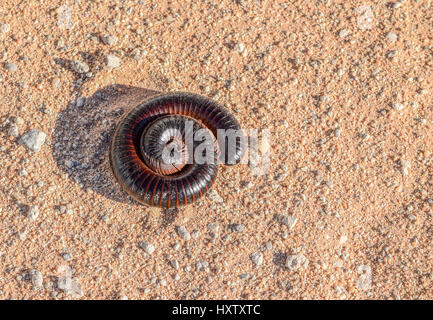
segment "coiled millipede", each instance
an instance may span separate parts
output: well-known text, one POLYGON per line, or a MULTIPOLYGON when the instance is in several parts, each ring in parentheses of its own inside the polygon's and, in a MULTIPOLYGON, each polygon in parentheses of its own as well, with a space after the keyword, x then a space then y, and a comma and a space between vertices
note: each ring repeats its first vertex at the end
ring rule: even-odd
POLYGON ((234 140, 234 144, 229 146, 229 139, 216 139, 219 129, 240 131, 239 122, 223 107, 216 102, 199 95, 188 93, 171 93, 154 96, 143 102, 126 114, 118 124, 111 142, 110 151, 110 163, 115 177, 125 191, 136 200, 145 204, 167 208, 177 207, 191 203, 198 199, 211 187, 217 175, 217 168, 219 163, 232 165, 240 162, 244 151, 245 139, 242 135, 234 140), (212 135, 212 152, 204 151, 208 160, 214 160, 197 163, 193 155, 203 141, 195 141, 188 145, 185 137, 199 133, 200 129, 203 137, 203 132, 212 135), (171 156, 176 152, 179 156, 175 162, 165 161, 164 154, 168 149, 171 156), (188 121, 193 125, 187 126, 188 121), (231 147, 233 152, 228 152, 231 147))

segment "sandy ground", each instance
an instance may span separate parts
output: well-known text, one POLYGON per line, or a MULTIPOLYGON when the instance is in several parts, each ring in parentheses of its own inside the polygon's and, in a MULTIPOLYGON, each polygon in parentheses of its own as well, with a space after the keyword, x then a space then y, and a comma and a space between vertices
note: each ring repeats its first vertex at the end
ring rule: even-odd
POLYGON ((433 222, 433 108, 432 104, 433 50, 433 3, 429 0, 392 2, 380 1, 138 1, 73 0, 33 1, 4 0, 0 1, 0 299, 134 299, 433 299, 433 222), (122 192, 112 176, 106 158, 111 131, 125 108, 152 91, 190 91, 214 98, 234 113, 244 128, 270 129, 271 164, 268 173, 258 176, 246 165, 222 168, 210 196, 180 210, 163 210, 139 205, 122 192), (32 152, 18 142, 32 128, 47 134, 40 151, 32 152))

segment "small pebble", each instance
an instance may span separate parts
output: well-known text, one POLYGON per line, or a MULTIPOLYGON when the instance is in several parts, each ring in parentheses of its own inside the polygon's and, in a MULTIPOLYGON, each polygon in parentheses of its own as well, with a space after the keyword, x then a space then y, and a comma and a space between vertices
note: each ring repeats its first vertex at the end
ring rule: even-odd
POLYGON ((5 23, 4 24, 0 24, 0 33, 8 33, 10 30, 11 29, 9 24, 5 23))
POLYGON ((31 281, 34 289, 38 289, 42 288, 43 280, 43 278, 42 273, 35 269, 31 270, 30 269, 29 276, 31 281))
POLYGON ((78 107, 82 107, 85 103, 86 99, 85 97, 81 97, 76 100, 76 106, 78 107))
POLYGON ((6 63, 4 66, 5 69, 10 72, 14 72, 18 70, 18 66, 16 64, 12 63, 6 63))
POLYGON ((171 265, 174 269, 178 270, 176 269, 179 269, 179 264, 178 260, 174 259, 175 260, 171 260, 171 265))
POLYGON ((191 239, 191 235, 190 234, 186 229, 184 226, 179 226, 177 229, 177 231, 180 237, 186 241, 189 241, 191 239))
POLYGON ((16 117, 14 120, 15 124, 20 126, 21 125, 25 124, 24 123, 24 119, 20 117, 16 117))
POLYGON ((150 255, 155 251, 155 247, 154 245, 147 242, 141 242, 139 245, 146 253, 150 255))
POLYGON ((252 262, 257 266, 261 265, 263 262, 263 256, 261 252, 255 252, 253 253, 252 253, 250 257, 252 262))
POLYGON ((68 253, 63 253, 65 254, 62 254, 63 259, 66 261, 71 261, 73 258, 72 254, 68 253))
POLYGON ((37 218, 39 214, 39 209, 37 205, 34 205, 30 207, 27 214, 28 218, 32 221, 35 221, 37 218))
POLYGON ((288 255, 287 258, 286 262, 286 266, 289 270, 290 271, 296 271, 302 268, 303 268, 307 267, 309 262, 308 261, 304 255, 300 254, 296 254, 294 255, 288 255))
POLYGON ((17 138, 19 136, 19 132, 18 127, 16 124, 11 124, 8 131, 8 135, 12 137, 17 138))
POLYGON ((372 281, 371 267, 368 265, 360 265, 357 270, 359 275, 358 284, 357 283, 358 288, 364 291, 366 291, 370 289, 372 281))
POLYGON ((209 199, 215 202, 219 203, 223 203, 224 201, 222 197, 218 194, 216 190, 212 189, 208 192, 208 195, 209 199))
POLYGON ((106 56, 106 64, 108 68, 112 69, 120 67, 121 61, 121 59, 114 55, 110 54, 106 56))
POLYGON ((76 72, 82 74, 89 72, 90 70, 89 66, 84 62, 77 60, 76 60, 72 62, 72 69, 76 72))
POLYGON ((345 73, 346 72, 342 69, 338 69, 336 73, 337 73, 337 76, 342 77, 345 73))
POLYGON ((389 41, 393 42, 397 41, 398 37, 396 33, 392 32, 388 32, 386 35, 386 39, 390 40, 389 41))
POLYGON ((346 29, 342 29, 341 31, 340 29, 339 36, 341 38, 342 38, 346 37, 349 33, 350 32, 346 29))
POLYGON ((401 7, 402 5, 402 1, 398 1, 393 3, 392 4, 392 8, 396 9, 401 7))
POLYGON ((40 151, 43 144, 45 143, 46 135, 45 133, 41 131, 36 129, 32 129, 23 135, 19 141, 19 143, 28 149, 35 152, 39 152, 40 151))
POLYGON ((404 110, 404 104, 400 103, 393 103, 392 105, 393 109, 397 110, 398 111, 402 110, 403 108, 404 110))
POLYGON ((232 226, 232 230, 236 232, 242 232, 244 229, 244 225, 242 224, 233 224, 232 226))
POLYGON ((403 175, 408 175, 409 173, 409 169, 411 166, 410 162, 406 160, 402 159, 400 160, 401 170, 403 175))
POLYGON ((281 215, 281 223, 287 226, 288 226, 289 230, 292 230, 296 224, 298 220, 299 219, 291 215, 281 215))
POLYGON ((245 49, 245 45, 242 43, 237 43, 233 48, 233 50, 239 53, 242 53, 245 49))
POLYGON ((115 36, 108 35, 104 35, 101 37, 103 42, 107 45, 112 46, 116 45, 116 44, 118 40, 119 39, 115 36))

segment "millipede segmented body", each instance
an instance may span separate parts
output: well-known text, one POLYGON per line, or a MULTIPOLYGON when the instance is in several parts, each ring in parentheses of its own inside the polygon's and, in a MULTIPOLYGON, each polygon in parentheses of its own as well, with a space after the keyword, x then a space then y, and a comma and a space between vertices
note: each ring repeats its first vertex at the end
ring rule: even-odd
POLYGON ((231 165, 239 162, 243 154, 245 141, 243 136, 236 138, 230 154, 227 139, 217 140, 217 129, 240 130, 239 123, 226 109, 214 101, 198 95, 189 93, 172 93, 154 96, 140 104, 125 115, 119 123, 112 139, 110 150, 110 163, 115 176, 122 188, 136 200, 149 205, 167 208, 176 207, 188 204, 196 200, 209 190, 217 175, 217 168, 219 163, 231 165), (193 155, 200 147, 201 141, 195 141, 188 145, 184 137, 200 133, 204 135, 210 135, 213 142, 210 147, 213 152, 200 151, 209 161, 197 163, 193 155), (180 155, 177 162, 166 162, 163 157, 165 150, 170 150, 169 154, 173 156, 176 152, 180 155), (184 125, 189 122, 192 126, 184 125))

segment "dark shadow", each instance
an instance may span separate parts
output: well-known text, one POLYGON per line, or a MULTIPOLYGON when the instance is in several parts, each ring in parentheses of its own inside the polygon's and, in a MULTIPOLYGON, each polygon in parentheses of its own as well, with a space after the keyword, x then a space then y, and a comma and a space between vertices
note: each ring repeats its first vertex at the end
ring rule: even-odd
POLYGON ((163 209, 162 212, 162 221, 161 226, 162 228, 166 228, 172 224, 175 220, 179 213, 179 209, 173 208, 169 208, 171 209, 163 209))
POLYGON ((147 89, 116 84, 105 87, 96 92, 82 103, 71 102, 59 115, 53 135, 52 154, 59 168, 74 182, 84 189, 90 189, 110 199, 124 203, 137 203, 122 190, 112 174, 108 159, 109 144, 113 133, 118 122, 126 111, 134 107, 147 98, 160 92, 147 89))
POLYGON ((273 253, 273 263, 277 266, 281 268, 284 268, 286 263, 287 258, 287 254, 281 251, 277 251, 273 253))

